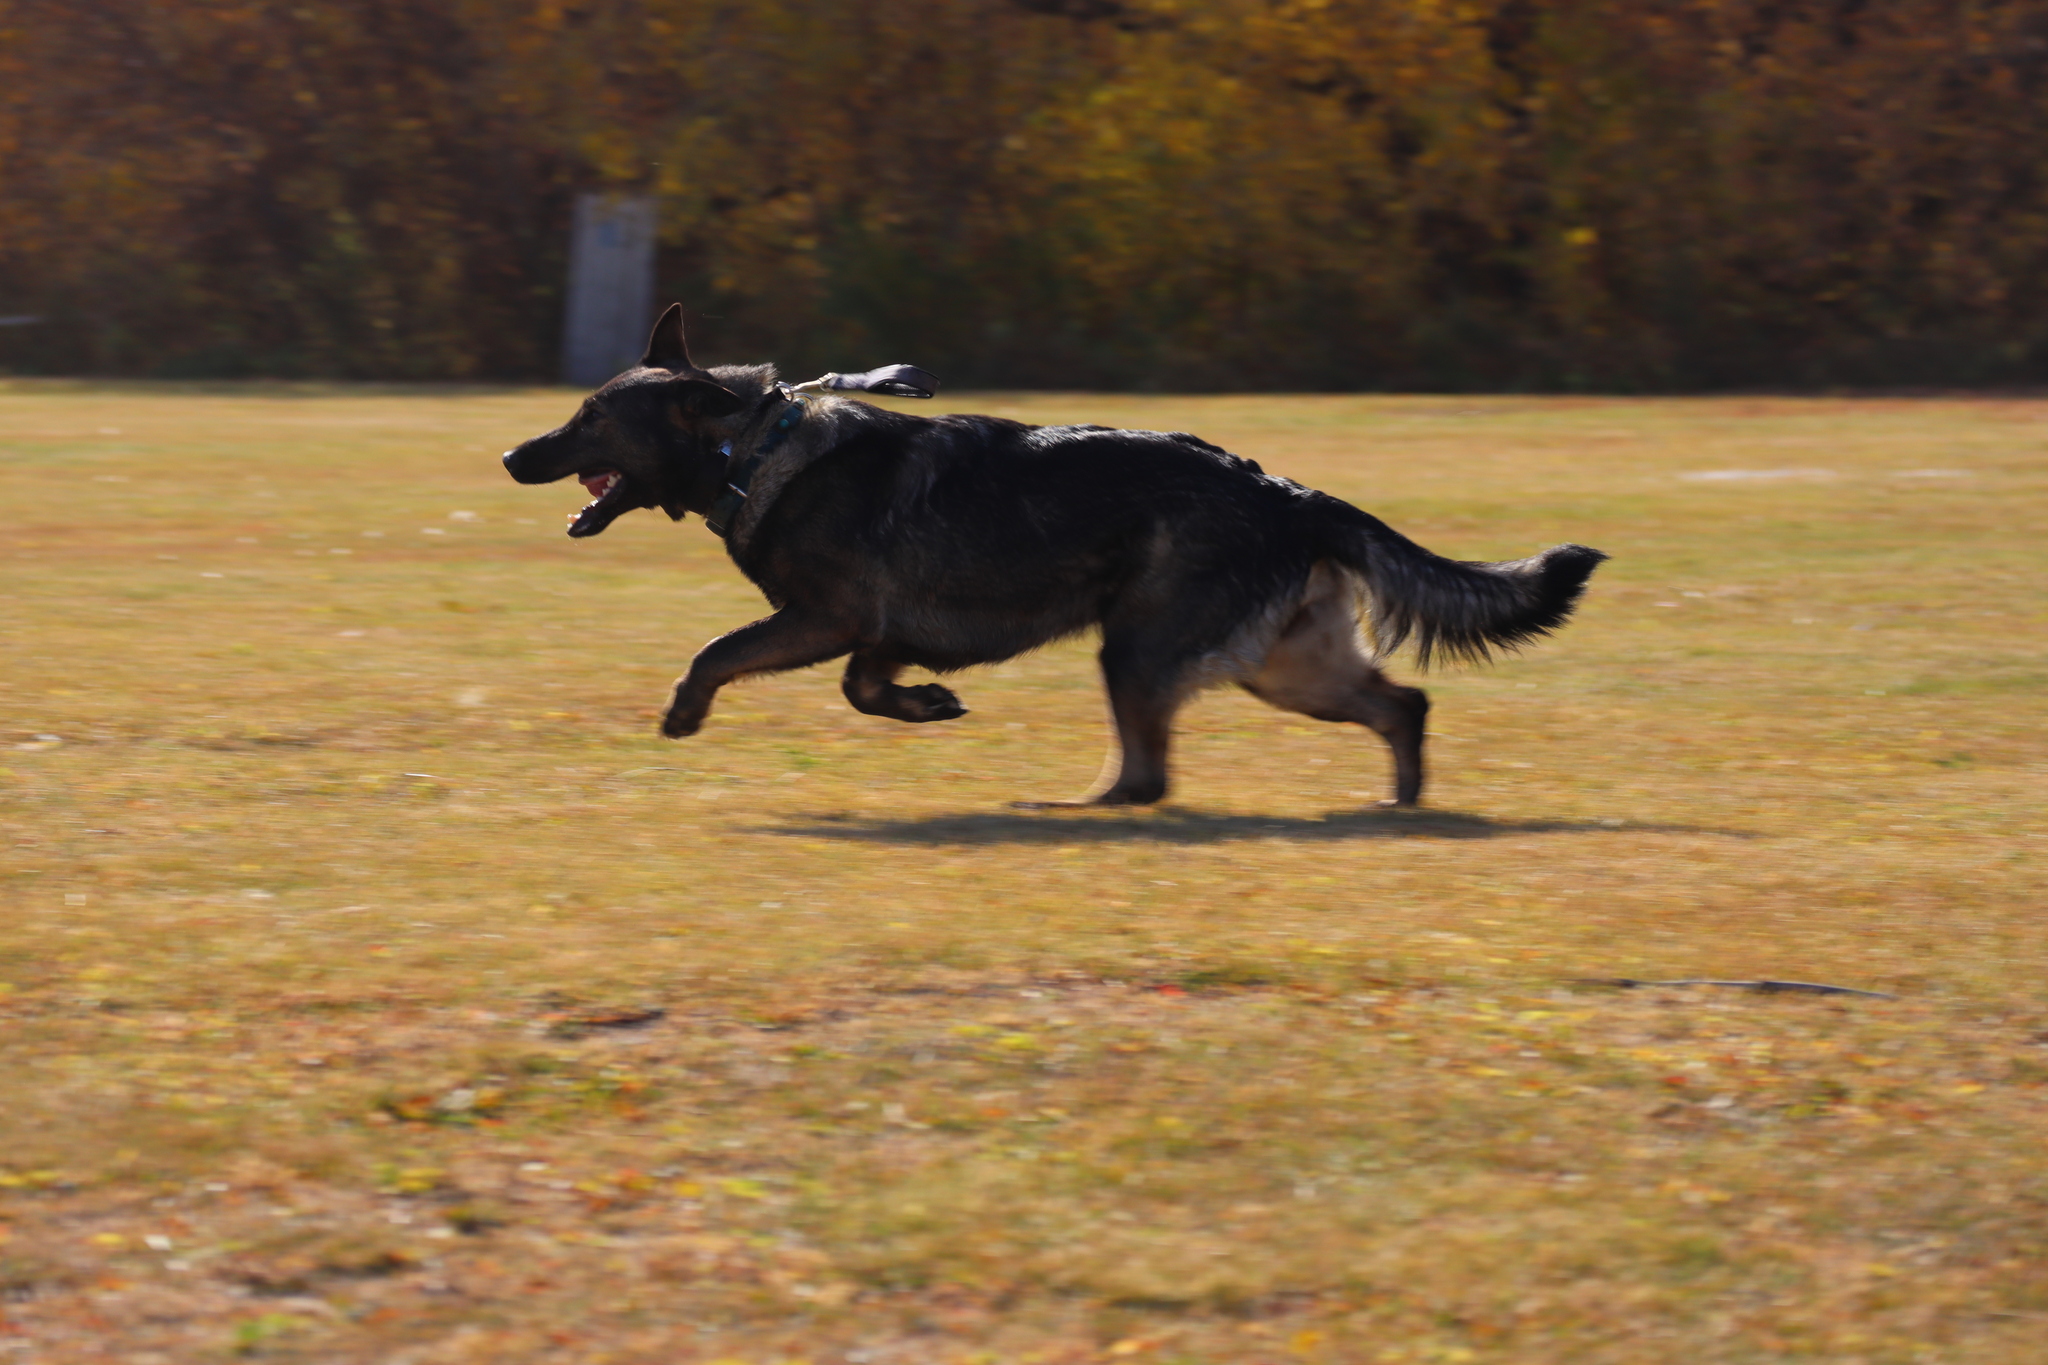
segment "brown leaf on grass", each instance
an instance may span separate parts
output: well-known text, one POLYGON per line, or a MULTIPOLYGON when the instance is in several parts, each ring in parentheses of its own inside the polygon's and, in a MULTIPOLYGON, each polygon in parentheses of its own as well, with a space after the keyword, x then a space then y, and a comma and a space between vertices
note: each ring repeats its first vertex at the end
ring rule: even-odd
POLYGON ((306 1294, 321 1280, 378 1279, 403 1273, 418 1267, 419 1259, 397 1236, 379 1231, 352 1231, 325 1235, 287 1234, 231 1256, 224 1264, 224 1274, 255 1294, 267 1297, 306 1294))
POLYGON ((542 1016, 548 1036, 563 1039, 576 1039, 593 1030, 608 1029, 622 1030, 648 1026, 666 1017, 665 1009, 654 1007, 595 1007, 584 1009, 551 1012, 542 1016))

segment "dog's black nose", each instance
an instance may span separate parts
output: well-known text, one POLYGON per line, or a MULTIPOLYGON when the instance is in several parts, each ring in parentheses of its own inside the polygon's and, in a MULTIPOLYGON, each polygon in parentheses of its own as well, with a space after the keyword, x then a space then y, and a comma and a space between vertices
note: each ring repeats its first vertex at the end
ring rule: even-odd
POLYGON ((508 450, 503 455, 502 462, 508 473, 515 473, 514 464, 517 454, 517 450, 508 450))

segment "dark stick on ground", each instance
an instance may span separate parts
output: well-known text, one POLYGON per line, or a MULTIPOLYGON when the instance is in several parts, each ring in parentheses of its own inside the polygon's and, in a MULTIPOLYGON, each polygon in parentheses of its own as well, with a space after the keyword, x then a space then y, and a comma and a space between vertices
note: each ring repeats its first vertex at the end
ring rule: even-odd
POLYGON ((1579 978, 1575 984, 1612 986, 1623 989, 1643 988, 1707 986, 1749 989, 1763 993, 1787 992, 1836 995, 1851 995, 1885 999, 1898 998, 1892 994, 1854 988, 1807 982, 1780 980, 1725 980, 1709 979, 1643 980, 1628 978, 1579 978))

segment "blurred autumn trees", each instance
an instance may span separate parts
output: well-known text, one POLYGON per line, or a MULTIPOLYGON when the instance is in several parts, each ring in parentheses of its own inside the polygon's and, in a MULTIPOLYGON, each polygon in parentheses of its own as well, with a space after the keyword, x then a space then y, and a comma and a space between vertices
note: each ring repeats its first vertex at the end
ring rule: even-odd
POLYGON ((2040 382, 2048 362, 2048 7, 2035 0, 908 0, 876 6, 801 0, 0 0, 0 313, 43 313, 43 326, 0 329, 0 365, 30 370, 538 379, 554 369, 570 200, 582 188, 654 190, 662 202, 664 295, 683 298, 709 358, 778 358, 791 373, 912 360, 963 384, 1260 388, 1577 387, 2040 382))

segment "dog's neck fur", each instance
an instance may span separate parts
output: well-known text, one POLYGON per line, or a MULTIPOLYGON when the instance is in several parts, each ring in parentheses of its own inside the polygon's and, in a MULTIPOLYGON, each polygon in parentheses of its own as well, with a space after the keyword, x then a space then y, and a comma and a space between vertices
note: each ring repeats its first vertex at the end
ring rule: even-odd
MULTIPOLYGON (((741 559, 763 518, 788 483, 816 460, 831 452, 843 438, 847 420, 859 421, 862 414, 877 415, 877 410, 853 398, 809 393, 796 400, 804 408, 801 422, 784 440, 774 441, 775 425, 792 405, 778 400, 776 391, 764 384, 752 408, 730 419, 737 430, 721 439, 731 440, 731 458, 718 464, 724 470, 745 466, 755 454, 765 457, 753 466, 745 494, 736 507, 724 509, 728 518, 720 533, 734 559, 741 559)), ((717 492, 722 496, 726 487, 722 481, 717 492)))
POLYGON ((748 428, 758 420, 764 399, 778 382, 777 369, 771 364, 717 366, 705 373, 748 403, 729 417, 713 420, 684 437, 685 447, 676 455, 693 469, 683 496, 667 509, 672 517, 684 510, 704 515, 724 492, 726 460, 706 456, 728 441, 737 449, 748 428))
MULTIPOLYGON (((723 534, 730 554, 740 560, 768 509, 791 479, 838 444, 846 432, 846 422, 884 415, 855 394, 804 394, 805 416, 801 426, 786 443, 780 444, 755 471, 745 499, 732 514, 723 534)), ((755 454, 788 404, 776 401, 779 374, 773 365, 713 367, 708 375, 747 401, 747 406, 702 428, 698 439, 713 449, 730 442, 731 456, 703 461, 686 507, 702 516, 710 512, 724 495, 730 470, 755 454)), ((930 484, 930 470, 921 470, 904 485, 912 497, 930 484)))
POLYGON ((730 365, 714 367, 706 372, 719 383, 741 397, 757 403, 779 380, 778 371, 773 364, 754 365, 730 365))

